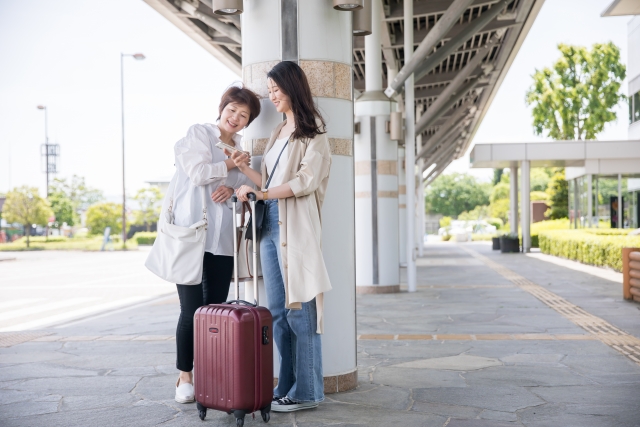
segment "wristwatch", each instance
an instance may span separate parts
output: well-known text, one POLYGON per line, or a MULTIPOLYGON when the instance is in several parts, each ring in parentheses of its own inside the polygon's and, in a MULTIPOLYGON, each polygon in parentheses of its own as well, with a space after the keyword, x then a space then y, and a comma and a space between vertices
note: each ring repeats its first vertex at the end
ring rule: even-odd
POLYGON ((268 200, 268 190, 261 190, 261 191, 263 195, 263 200, 268 200))

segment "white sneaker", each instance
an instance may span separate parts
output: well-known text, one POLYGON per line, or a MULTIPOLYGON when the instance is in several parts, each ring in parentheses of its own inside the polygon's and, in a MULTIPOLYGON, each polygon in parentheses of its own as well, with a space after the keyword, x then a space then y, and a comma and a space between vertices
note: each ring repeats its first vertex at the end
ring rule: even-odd
POLYGON ((298 402, 286 397, 272 401, 271 406, 271 411, 276 412, 290 412, 307 409, 314 408, 320 404, 317 402, 298 402))
POLYGON ((195 394, 193 384, 185 383, 179 384, 180 380, 177 381, 176 386, 175 401, 179 403, 191 403, 195 401, 195 394))

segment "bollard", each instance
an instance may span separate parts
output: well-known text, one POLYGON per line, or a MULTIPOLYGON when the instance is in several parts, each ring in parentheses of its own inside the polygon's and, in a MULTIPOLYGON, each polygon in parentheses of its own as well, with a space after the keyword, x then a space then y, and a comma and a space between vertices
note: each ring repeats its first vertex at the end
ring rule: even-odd
POLYGON ((622 248, 623 274, 623 298, 627 300, 631 300, 636 302, 640 302, 640 248, 622 248))

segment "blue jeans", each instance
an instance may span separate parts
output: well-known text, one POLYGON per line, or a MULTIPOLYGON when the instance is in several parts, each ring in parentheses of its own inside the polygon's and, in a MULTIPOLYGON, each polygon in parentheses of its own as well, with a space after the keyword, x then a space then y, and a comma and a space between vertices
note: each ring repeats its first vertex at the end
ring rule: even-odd
POLYGON ((279 218, 277 200, 268 200, 260 239, 260 257, 268 304, 273 317, 273 337, 280 354, 280 368, 277 385, 274 390, 274 397, 287 397, 300 402, 319 402, 324 400, 324 393, 321 345, 321 336, 316 333, 317 316, 315 299, 302 304, 302 310, 285 309, 285 294, 280 246, 279 218))

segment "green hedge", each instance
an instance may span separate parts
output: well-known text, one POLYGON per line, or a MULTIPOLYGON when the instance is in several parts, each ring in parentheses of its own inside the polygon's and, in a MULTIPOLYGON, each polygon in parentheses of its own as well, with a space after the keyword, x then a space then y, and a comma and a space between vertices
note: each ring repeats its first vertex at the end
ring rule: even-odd
POLYGON ((622 271, 621 247, 640 247, 640 236, 627 236, 628 230, 576 229, 578 230, 554 230, 544 231, 539 234, 539 240, 541 252, 548 254, 573 260, 592 265, 611 268, 617 271, 622 271))
POLYGON ((132 239, 137 241, 138 245, 153 245, 157 236, 157 232, 136 232, 132 237, 132 239))

